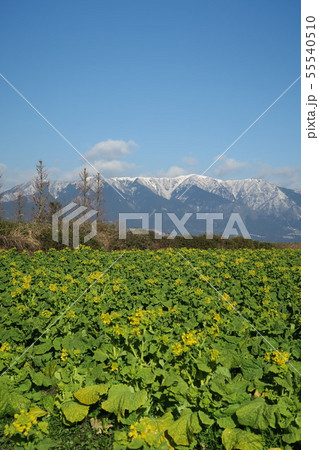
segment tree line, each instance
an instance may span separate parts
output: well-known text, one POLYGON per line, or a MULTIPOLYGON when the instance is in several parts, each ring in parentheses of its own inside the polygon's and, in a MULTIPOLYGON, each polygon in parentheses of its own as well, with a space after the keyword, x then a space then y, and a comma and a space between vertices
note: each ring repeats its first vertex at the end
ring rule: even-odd
MULTIPOLYGON (((36 173, 32 181, 33 194, 32 199, 33 204, 30 219, 37 223, 45 223, 51 221, 52 215, 63 207, 61 203, 52 199, 49 189, 50 187, 50 181, 48 176, 48 172, 45 167, 41 159, 36 166, 36 173)), ((101 222, 106 220, 105 212, 102 207, 105 202, 102 192, 104 182, 99 172, 94 176, 90 176, 88 171, 85 167, 80 171, 77 185, 78 195, 73 201, 78 205, 95 209, 97 213, 97 221, 101 222)), ((26 221, 26 198, 20 186, 17 191, 15 197, 15 210, 13 216, 14 220, 19 223, 26 221)), ((0 204, 3 193, 0 191, 0 204)), ((0 173, 0 181, 3 176, 0 173)), ((2 186, 0 182, 0 190, 2 186)))

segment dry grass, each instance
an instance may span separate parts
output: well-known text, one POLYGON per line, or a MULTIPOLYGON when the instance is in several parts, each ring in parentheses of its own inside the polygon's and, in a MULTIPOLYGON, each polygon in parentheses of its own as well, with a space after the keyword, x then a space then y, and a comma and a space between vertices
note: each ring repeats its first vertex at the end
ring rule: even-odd
MULTIPOLYGON (((53 247, 58 249, 65 247, 60 243, 53 242, 51 236, 51 224, 24 223, 0 222, 0 248, 7 249, 15 248, 19 251, 25 250, 31 254, 38 250, 47 250, 53 247)), ((139 237, 135 235, 129 236, 127 240, 119 240, 117 226, 100 223, 98 225, 98 233, 96 237, 90 241, 89 245, 93 248, 103 248, 109 251, 113 249, 120 250, 133 248, 158 250, 160 248, 164 248, 168 246, 178 246, 178 248, 186 244, 179 240, 166 242, 155 240, 150 236, 141 236, 139 237)), ((293 249, 301 249, 301 243, 274 243, 272 244, 266 244, 266 248, 293 249)), ((223 241, 217 239, 214 248, 236 248, 236 246, 225 247, 223 241)), ((203 243, 199 239, 195 239, 192 244, 196 248, 202 248, 203 243)), ((90 230, 90 225, 86 225, 81 229, 84 237, 90 230)), ((256 245, 251 248, 257 248, 256 245)), ((231 243, 235 245, 235 241, 231 243)))
POLYGON ((33 252, 37 250, 40 250, 42 245, 39 239, 37 239, 37 234, 34 226, 31 226, 34 224, 20 224, 10 229, 8 233, 4 235, 0 235, 0 247, 6 249, 15 248, 19 251, 25 250, 29 252, 33 252))

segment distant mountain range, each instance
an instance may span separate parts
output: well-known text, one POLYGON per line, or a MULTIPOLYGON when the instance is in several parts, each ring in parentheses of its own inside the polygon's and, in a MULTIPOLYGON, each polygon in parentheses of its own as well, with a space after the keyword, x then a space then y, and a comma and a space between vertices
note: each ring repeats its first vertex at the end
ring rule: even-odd
MULTIPOLYGON (((185 225, 190 234, 196 235, 204 233, 206 225, 204 220, 195 220, 196 213, 223 213, 224 220, 214 220, 214 234, 222 234, 231 213, 235 212, 239 213, 252 238, 257 240, 273 242, 300 242, 300 221, 301 199, 300 192, 277 186, 260 179, 251 179, 223 181, 211 177, 198 175, 186 175, 173 178, 137 177, 133 178, 125 177, 110 178, 105 181, 102 193, 104 213, 109 221, 118 221, 118 214, 128 212, 150 213, 163 212, 163 233, 169 233, 175 228, 166 213, 170 212, 175 213, 178 218, 182 217, 184 213, 194 213, 185 225)), ((22 192, 24 200, 24 206, 26 219, 32 208, 32 197, 34 193, 32 182, 28 182, 3 192, 2 200, 6 219, 14 219, 17 203, 16 199, 18 192, 22 192)), ((59 201, 63 207, 80 195, 75 182, 52 181, 49 189, 51 201, 59 201)), ((150 228, 154 228, 151 217, 150 228)), ((139 226, 136 222, 130 226, 139 226)))

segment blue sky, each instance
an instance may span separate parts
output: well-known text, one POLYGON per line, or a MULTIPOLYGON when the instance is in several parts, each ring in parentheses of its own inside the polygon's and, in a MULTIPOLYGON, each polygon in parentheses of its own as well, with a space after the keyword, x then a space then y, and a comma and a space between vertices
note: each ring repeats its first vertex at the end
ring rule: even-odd
MULTIPOLYGON (((1 73, 106 176, 172 176, 187 173, 202 173, 300 74, 300 5, 298 1, 284 0, 251 1, 225 0, 175 0, 51 1, 20 1, 0 3, 1 73)), ((291 89, 207 174, 222 179, 260 177, 287 187, 299 188, 300 148, 300 80, 291 89)), ((43 159, 52 179, 75 179, 84 161, 0 78, 0 142, 3 183, 6 187, 31 179, 37 159, 43 159)))

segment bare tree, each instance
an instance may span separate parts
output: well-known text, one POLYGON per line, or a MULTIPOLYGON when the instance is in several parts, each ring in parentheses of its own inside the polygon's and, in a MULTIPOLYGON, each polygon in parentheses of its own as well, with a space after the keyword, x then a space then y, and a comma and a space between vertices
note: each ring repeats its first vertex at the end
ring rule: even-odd
POLYGON ((89 192, 92 186, 92 184, 90 180, 89 174, 86 168, 84 167, 80 174, 79 173, 80 181, 77 186, 80 191, 80 195, 79 204, 86 207, 89 206, 91 200, 89 194, 89 192))
POLYGON ((102 196, 102 191, 104 184, 104 183, 101 177, 101 174, 98 172, 95 177, 95 186, 96 202, 97 220, 98 222, 102 221, 103 217, 102 216, 101 206, 103 200, 104 202, 104 198, 102 196))
POLYGON ((42 160, 39 160, 39 162, 36 166, 37 173, 32 182, 33 187, 35 191, 33 197, 34 206, 33 209, 34 217, 37 222, 45 222, 48 218, 48 207, 49 187, 50 183, 48 180, 48 176, 47 172, 44 168, 42 160))
POLYGON ((16 197, 16 216, 15 218, 18 223, 19 223, 23 222, 24 212, 25 203, 25 199, 23 197, 23 193, 21 189, 19 187, 16 197))

